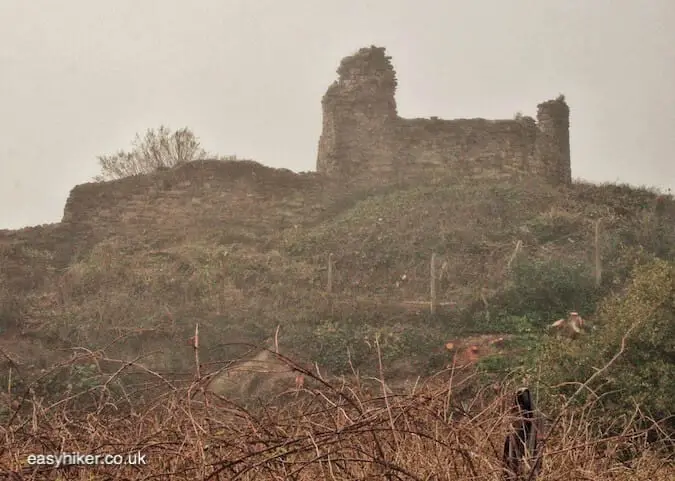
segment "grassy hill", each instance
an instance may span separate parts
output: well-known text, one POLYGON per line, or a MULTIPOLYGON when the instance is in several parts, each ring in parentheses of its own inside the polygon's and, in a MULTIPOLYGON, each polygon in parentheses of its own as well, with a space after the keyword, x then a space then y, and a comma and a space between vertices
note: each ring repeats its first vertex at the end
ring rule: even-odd
MULTIPOLYGON (((308 175, 266 168, 252 161, 185 166, 174 171, 102 184, 89 184, 75 188, 61 226, 48 226, 43 229, 72 229, 70 259, 56 263, 59 241, 49 246, 48 236, 6 232, 2 243, 4 300, 3 335, 30 335, 60 346, 99 346, 113 337, 144 329, 144 333, 119 348, 129 355, 154 349, 173 339, 188 338, 197 321, 217 345, 228 340, 258 342, 270 337, 280 324, 283 343, 289 350, 303 352, 312 361, 337 362, 345 347, 379 330, 392 345, 391 355, 424 359, 442 347, 447 336, 505 331, 517 334, 523 326, 510 325, 509 317, 529 315, 533 333, 572 309, 592 317, 595 300, 626 282, 636 256, 646 252, 667 258, 675 246, 675 211, 671 197, 657 216, 655 192, 623 186, 576 183, 565 189, 525 183, 515 186, 499 179, 438 179, 435 184, 391 187, 372 192, 319 183, 308 175), (431 253, 438 254, 438 299, 457 303, 431 319, 424 308, 403 302, 429 300, 431 253), (600 240, 603 262, 603 281, 599 289, 593 285, 594 221, 602 219, 600 240), (527 313, 525 296, 550 298, 548 310, 527 313), (333 293, 326 294, 328 254, 332 253, 334 264, 333 293), (508 265, 519 240, 522 246, 508 265)), ((190 348, 165 353, 158 365, 184 366, 190 360, 190 348)))
POLYGON ((54 363, 63 362, 69 368, 43 386, 53 397, 71 391, 74 378, 87 387, 96 376, 85 366, 68 364, 76 347, 105 352, 108 374, 130 360, 162 376, 179 378, 195 369, 195 357, 188 341, 199 323, 202 368, 219 367, 245 353, 248 344, 269 344, 276 331, 283 351, 307 367, 315 363, 330 375, 377 374, 383 361, 393 385, 435 372, 453 362, 446 345, 478 344, 482 365, 492 377, 506 370, 531 368, 540 346, 550 342, 545 326, 574 309, 593 324, 602 325, 595 313, 604 300, 630 289, 634 267, 650 260, 672 261, 675 250, 675 200, 647 189, 579 182, 556 188, 524 181, 516 185, 496 177, 466 179, 438 178, 428 184, 349 188, 317 176, 267 168, 253 162, 227 162, 198 162, 151 175, 75 187, 60 224, 0 233, 0 345, 7 367, 13 366, 16 392, 54 363), (431 253, 438 258, 437 296, 442 303, 434 316, 428 310, 431 253), (595 223, 600 219, 601 283, 596 285, 594 275, 595 223), (327 293, 328 258, 334 261, 332 291, 327 293))

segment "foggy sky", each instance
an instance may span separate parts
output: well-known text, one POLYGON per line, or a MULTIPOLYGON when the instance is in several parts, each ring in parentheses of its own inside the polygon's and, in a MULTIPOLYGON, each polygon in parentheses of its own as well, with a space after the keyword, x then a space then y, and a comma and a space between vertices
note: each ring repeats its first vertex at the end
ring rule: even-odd
POLYGON ((370 44, 387 47, 398 76, 397 106, 401 117, 461 117, 512 118, 516 112, 535 116, 537 103, 564 93, 571 109, 572 176, 577 178, 670 188, 675 187, 675 6, 674 0, 481 0, 465 1, 443 0, 181 0, 63 0, 0 0, 0 229, 60 221, 69 190, 99 173, 96 156, 130 148, 135 134, 164 124, 172 129, 190 127, 209 152, 253 159, 267 165, 299 171, 314 170, 321 123, 320 97, 335 78, 339 60, 370 44))

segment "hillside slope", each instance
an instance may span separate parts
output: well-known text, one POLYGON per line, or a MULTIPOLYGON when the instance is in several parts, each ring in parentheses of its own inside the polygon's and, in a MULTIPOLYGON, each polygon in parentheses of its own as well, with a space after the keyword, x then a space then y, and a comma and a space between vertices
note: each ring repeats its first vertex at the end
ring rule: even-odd
POLYGON ((425 185, 396 185, 375 190, 356 186, 348 188, 318 176, 268 168, 254 162, 210 162, 193 163, 169 171, 101 184, 86 184, 73 189, 61 224, 0 233, 1 281, 0 335, 3 349, 26 366, 37 366, 64 356, 57 349, 74 345, 100 349, 119 336, 127 336, 108 350, 124 358, 157 352, 143 362, 167 370, 186 370, 194 360, 187 341, 197 321, 203 334, 203 362, 218 362, 242 351, 231 343, 264 341, 279 327, 282 345, 309 361, 316 361, 337 373, 348 370, 347 347, 353 362, 364 367, 374 360, 373 342, 377 335, 387 361, 402 371, 414 371, 447 362, 446 339, 489 333, 537 334, 551 318, 575 309, 590 317, 598 296, 621 287, 635 259, 646 252, 667 258, 675 253, 675 205, 671 197, 658 196, 646 189, 580 183, 558 188, 524 182, 516 186, 498 178, 440 179, 425 185), (425 306, 405 302, 429 300, 430 254, 438 255, 438 299, 454 305, 440 307, 436 316, 429 315, 425 306), (602 218, 600 242, 603 261, 603 284, 593 286, 594 222, 602 218), (547 300, 550 310, 533 312, 521 301, 527 297, 547 300), (326 292, 329 253, 335 263, 332 294, 326 292))

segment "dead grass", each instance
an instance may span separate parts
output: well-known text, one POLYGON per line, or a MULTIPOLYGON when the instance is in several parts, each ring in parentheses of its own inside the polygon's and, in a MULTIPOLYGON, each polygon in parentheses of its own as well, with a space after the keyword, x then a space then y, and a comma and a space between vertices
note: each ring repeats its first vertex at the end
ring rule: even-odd
MULTIPOLYGON (((642 251, 666 258, 675 251, 675 202, 668 196, 663 212, 655 212, 656 192, 624 186, 578 183, 557 189, 525 182, 517 187, 498 179, 462 180, 444 179, 432 185, 408 185, 352 193, 305 178, 240 162, 225 169, 209 163, 182 171, 77 188, 67 221, 57 226, 0 233, 0 347, 30 379, 51 363, 64 363, 48 390, 62 402, 50 406, 39 391, 27 397, 2 431, 7 441, 0 468, 18 470, 30 452, 144 450, 153 468, 108 471, 121 478, 198 479, 221 468, 220 479, 383 479, 386 469, 404 479, 493 479, 497 474, 500 447, 507 424, 499 396, 479 389, 474 400, 456 398, 467 394, 456 373, 442 372, 411 392, 384 397, 373 378, 379 362, 370 345, 380 335, 381 357, 394 368, 385 384, 395 386, 400 372, 422 374, 429 357, 448 363, 444 343, 484 333, 528 334, 527 342, 535 342, 538 326, 520 314, 499 311, 500 295, 510 292, 510 267, 518 244, 518 258, 581 266, 592 265, 593 222, 602 218, 603 290, 619 291, 642 251), (193 396, 192 352, 186 342, 196 321, 211 349, 200 354, 206 370, 240 352, 227 344, 262 341, 280 323, 292 344, 290 349, 335 372, 360 358, 359 376, 344 384, 332 379, 256 414, 210 394, 193 396), (164 389, 136 393, 146 401, 124 401, 124 388, 104 379, 132 359, 164 389), (440 256, 439 315, 432 319, 418 303, 428 298, 430 253, 440 256), (77 346, 101 347, 107 369, 67 357, 77 346), (328 253, 335 257, 333 295, 325 294, 328 253), (70 400, 68 390, 91 389, 98 394, 81 410, 82 395, 70 400), (187 373, 175 378, 155 369, 187 373), (126 344, 111 345, 111 340, 122 337, 126 344), (477 327, 477 313, 487 318, 477 327)), ((580 410, 565 412, 552 436, 543 479, 667 479, 673 468, 629 427, 622 437, 607 439, 580 410), (640 454, 627 467, 621 461, 627 448, 640 454)), ((59 473, 66 479, 90 479, 94 467, 59 473)), ((55 473, 26 474, 26 479, 57 479, 55 473)), ((504 383, 499 392, 510 392, 514 386, 504 383)), ((507 343, 515 353, 516 338, 507 343)))
MULTIPOLYGON (((49 479, 70 480, 115 479, 138 480, 156 479, 291 480, 352 480, 356 479, 439 480, 501 479, 503 468, 501 464, 502 444, 513 420, 509 405, 517 384, 507 379, 499 385, 476 388, 475 372, 451 368, 416 384, 410 391, 395 393, 386 388, 385 372, 381 365, 376 389, 368 390, 357 373, 349 380, 327 379, 280 355, 279 360, 313 380, 313 387, 284 393, 264 404, 249 409, 202 389, 210 374, 197 369, 197 379, 178 382, 146 369, 142 364, 126 363, 106 358, 103 352, 86 354, 74 363, 89 359, 98 364, 119 362, 120 368, 101 382, 80 393, 54 402, 38 396, 29 388, 25 397, 9 400, 13 408, 4 414, 0 434, 4 439, 4 447, 0 449, 0 471, 9 479, 49 479), (127 455, 139 452, 146 457, 147 465, 28 466, 29 455, 68 453, 127 455), (162 387, 145 388, 146 402, 132 401, 145 391, 112 394, 112 387, 126 369, 137 369, 160 381, 162 387)), ((663 481, 673 479, 675 463, 653 444, 647 444, 645 434, 627 424, 619 435, 608 436, 598 431, 588 415, 591 405, 548 414, 541 480, 638 480, 663 481)))
MULTIPOLYGON (((2 232, 3 267, 0 285, 0 329, 27 332, 44 339, 50 346, 99 345, 138 326, 147 329, 144 342, 153 350, 169 338, 185 336, 196 319, 217 338, 235 337, 256 343, 279 323, 292 327, 300 349, 322 321, 344 324, 404 326, 413 332, 423 325, 431 338, 453 337, 469 325, 461 312, 483 311, 483 297, 496 308, 495 299, 509 287, 509 268, 517 244, 519 258, 557 260, 567 264, 592 264, 593 220, 603 217, 603 274, 609 284, 620 286, 627 276, 631 248, 653 250, 658 226, 652 212, 656 194, 645 189, 579 183, 560 189, 525 182, 517 187, 498 179, 445 179, 433 185, 405 185, 372 191, 340 192, 336 186, 319 189, 309 177, 274 171, 247 162, 223 165, 206 163, 183 171, 76 188, 76 198, 86 198, 76 216, 84 230, 69 240, 74 256, 64 270, 53 258, 46 232, 2 232), (423 306, 418 309, 412 304, 428 298, 430 252, 438 253, 440 278, 437 287, 440 302, 455 302, 453 309, 443 309, 446 326, 431 326, 423 306), (326 298, 327 258, 332 251, 335 263, 332 297, 326 298), (145 188, 163 179, 172 184, 164 190, 150 191, 145 188), (87 211, 103 208, 112 217, 87 218, 87 211), (152 218, 151 225, 124 219, 136 214, 152 218), (2 299, 21 299, 20 305, 2 299), (274 191, 277 176, 281 191, 274 191), (188 202, 197 195, 200 204, 188 202)), ((675 222, 673 200, 668 198, 662 238, 670 238, 675 222)), ((190 359, 173 359, 157 358, 158 363, 186 364, 190 359)), ((423 354, 428 345, 414 349, 423 354)), ((424 333, 412 333, 411 337, 422 338, 424 333)), ((413 351, 400 351, 407 358, 413 351)))

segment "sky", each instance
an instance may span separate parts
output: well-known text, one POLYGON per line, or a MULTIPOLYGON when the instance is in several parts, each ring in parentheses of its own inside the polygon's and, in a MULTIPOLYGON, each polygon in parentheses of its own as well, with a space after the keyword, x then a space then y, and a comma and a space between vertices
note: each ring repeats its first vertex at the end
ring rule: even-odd
POLYGON ((0 0, 0 230, 60 221, 69 190, 100 173, 97 156, 130 149, 135 134, 164 125, 172 129, 191 128, 208 152, 251 159, 266 165, 300 171, 314 171, 321 124, 321 97, 334 79, 340 59, 372 44, 387 47, 398 76, 397 105, 401 117, 484 118, 512 118, 516 112, 535 117, 537 103, 564 94, 571 108, 572 177, 595 182, 619 182, 667 189, 675 187, 675 18, 675 0, 461 0, 190 0, 63 0, 0 0))

